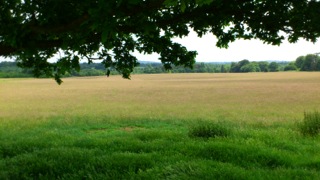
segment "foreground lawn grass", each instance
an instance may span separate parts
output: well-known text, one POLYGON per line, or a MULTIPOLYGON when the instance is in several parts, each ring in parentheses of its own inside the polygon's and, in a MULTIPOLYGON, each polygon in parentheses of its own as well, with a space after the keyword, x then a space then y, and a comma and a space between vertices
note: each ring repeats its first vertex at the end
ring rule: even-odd
POLYGON ((306 137, 302 135, 297 127, 305 111, 320 109, 320 85, 319 81, 320 73, 258 73, 256 74, 205 74, 134 76, 132 81, 122 80, 118 77, 83 79, 65 79, 65 84, 58 86, 51 80, 14 79, 0 82, 0 179, 320 179, 320 136, 306 137), (189 135, 196 125, 206 122, 218 124, 220 129, 228 129, 228 134, 210 137, 189 135))
POLYGON ((232 129, 230 135, 226 137, 205 138, 194 138, 188 136, 188 130, 195 122, 179 120, 134 120, 126 121, 122 120, 112 121, 105 119, 99 119, 88 117, 75 117, 71 121, 74 123, 66 123, 63 117, 56 117, 43 124, 38 126, 12 130, 8 127, 1 127, 0 156, 0 179, 49 178, 57 179, 84 178, 137 179, 198 179, 202 178, 207 179, 225 178, 230 179, 279 179, 283 178, 320 179, 320 153, 319 138, 305 138, 293 129, 274 126, 256 127, 248 125, 239 125, 228 122, 219 122, 232 129))

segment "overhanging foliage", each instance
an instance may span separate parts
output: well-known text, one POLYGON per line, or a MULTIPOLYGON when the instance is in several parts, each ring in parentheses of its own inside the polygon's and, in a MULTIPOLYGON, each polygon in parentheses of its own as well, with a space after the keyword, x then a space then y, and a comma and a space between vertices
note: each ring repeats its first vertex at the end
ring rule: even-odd
POLYGON ((218 38, 217 47, 228 47, 228 43, 240 38, 248 39, 257 38, 267 43, 278 45, 287 37, 290 42, 296 42, 300 37, 315 42, 319 36, 320 4, 317 0, 279 0, 275 1, 261 0, 133 0, 119 0, 113 1, 99 0, 95 1, 89 0, 78 1, 74 0, 0 0, 0 56, 16 58, 20 67, 32 68, 35 76, 44 75, 55 78, 58 83, 62 83, 60 76, 72 70, 80 70, 79 59, 86 58, 89 62, 100 59, 106 68, 113 68, 120 72, 125 78, 129 78, 133 68, 139 64, 136 57, 131 54, 135 51, 147 54, 155 52, 160 54, 160 59, 166 69, 180 65, 191 67, 195 62, 196 52, 188 50, 178 43, 172 42, 171 38, 187 36, 190 30, 194 30, 200 37, 207 33, 212 33, 218 38), (55 63, 49 63, 47 60, 60 53, 60 59, 55 63))

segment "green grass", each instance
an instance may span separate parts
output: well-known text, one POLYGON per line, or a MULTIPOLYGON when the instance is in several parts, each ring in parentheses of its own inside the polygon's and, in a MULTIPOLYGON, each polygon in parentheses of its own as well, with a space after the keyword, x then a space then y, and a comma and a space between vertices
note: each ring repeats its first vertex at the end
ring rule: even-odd
POLYGON ((223 122, 214 122, 206 121, 208 122, 202 121, 195 121, 191 127, 189 129, 189 137, 202 138, 207 138, 224 137, 228 136, 230 134, 229 125, 230 124, 226 124, 223 122))
POLYGON ((310 136, 316 136, 320 134, 320 113, 316 111, 317 112, 306 112, 304 113, 304 117, 303 121, 298 124, 298 127, 300 131, 303 135, 310 136))
POLYGON ((55 117, 40 125, 18 129, 12 129, 3 125, 0 130, 0 179, 26 179, 30 178, 41 179, 79 179, 83 178, 96 179, 102 178, 121 179, 211 179, 221 178, 230 179, 320 179, 320 171, 319 138, 304 138, 294 128, 269 126, 262 126, 258 128, 251 125, 241 125, 234 123, 227 123, 233 131, 226 137, 214 137, 207 139, 189 137, 190 126, 195 122, 180 120, 146 120, 136 119, 111 121, 107 118, 96 121, 91 117, 75 117, 70 124, 63 121, 63 117, 55 117))
POLYGON ((258 73, 242 75, 184 75, 138 76, 136 80, 130 81, 116 79, 66 79, 64 85, 58 86, 49 80, 19 79, 0 81, 0 179, 320 179, 320 136, 305 136, 301 133, 298 125, 303 119, 303 113, 308 110, 319 109, 319 73, 258 73))

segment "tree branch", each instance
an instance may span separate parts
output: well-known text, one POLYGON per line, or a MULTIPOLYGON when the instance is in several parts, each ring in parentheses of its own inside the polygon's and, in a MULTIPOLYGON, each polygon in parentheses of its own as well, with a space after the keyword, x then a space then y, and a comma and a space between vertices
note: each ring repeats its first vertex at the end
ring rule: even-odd
POLYGON ((5 45, 0 43, 0 56, 8 56, 12 54, 18 50, 19 49, 9 46, 5 45))
POLYGON ((89 15, 87 12, 80 17, 72 21, 67 24, 63 24, 55 27, 43 27, 39 26, 31 25, 29 27, 34 33, 38 33, 42 34, 49 33, 61 33, 66 32, 72 30, 73 30, 82 24, 89 19, 89 15))
MULTIPOLYGON (((153 11, 162 7, 162 6, 165 1, 166 0, 156 0, 154 1, 142 4, 140 4, 136 6, 128 8, 126 4, 124 7, 120 6, 119 10, 123 12, 127 15, 129 16, 133 16, 146 11, 153 11)), ((118 10, 115 10, 115 13, 112 14, 116 14, 118 10)))
MULTIPOLYGON (((80 17, 66 24, 58 25, 60 26, 51 27, 47 26, 47 27, 38 26, 34 25, 30 25, 29 28, 35 33, 45 34, 46 33, 50 34, 51 33, 61 33, 73 30, 88 20, 90 17, 88 13, 85 13, 80 17)), ((120 8, 120 10, 124 12, 128 15, 135 15, 140 13, 146 10, 153 10, 161 7, 165 0, 159 0, 157 1, 148 3, 143 5, 139 5, 138 7, 130 8, 120 8)), ((113 13, 111 14, 117 14, 115 13, 117 12, 113 13)))
POLYGON ((18 48, 3 44, 0 43, 0 56, 8 56, 13 55, 16 53, 25 49, 36 49, 43 50, 52 48, 59 47, 62 45, 63 41, 61 40, 48 40, 44 41, 45 40, 41 41, 34 41, 33 40, 32 45, 26 44, 23 46, 19 48, 18 48))

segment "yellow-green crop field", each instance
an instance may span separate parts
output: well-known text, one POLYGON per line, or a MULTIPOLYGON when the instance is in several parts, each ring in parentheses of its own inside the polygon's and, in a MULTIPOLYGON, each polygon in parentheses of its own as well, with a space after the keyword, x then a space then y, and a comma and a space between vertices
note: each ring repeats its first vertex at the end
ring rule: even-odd
POLYGON ((304 112, 320 111, 320 72, 278 72, 277 73, 213 74, 171 74, 133 75, 130 81, 119 76, 78 78, 65 78, 63 85, 58 85, 51 79, 0 79, 0 170, 0 179, 39 179, 43 178, 64 179, 209 179, 289 179, 320 178, 320 137, 307 137, 300 134, 297 126, 304 119, 304 112), (215 125, 220 124, 222 129, 227 129, 227 135, 204 138, 191 137, 190 131, 200 123, 215 125))
POLYGON ((31 120, 40 119, 45 119, 52 116, 103 116, 119 118, 176 119, 188 119, 225 120, 240 122, 259 122, 263 123, 284 122, 289 123, 301 119, 305 111, 320 110, 320 73, 303 73, 294 72, 290 73, 259 73, 237 74, 172 74, 150 75, 134 75, 131 80, 122 79, 120 76, 84 78, 66 78, 61 86, 57 85, 52 79, 0 79, 0 111, 1 121, 23 119, 27 118, 31 120))

